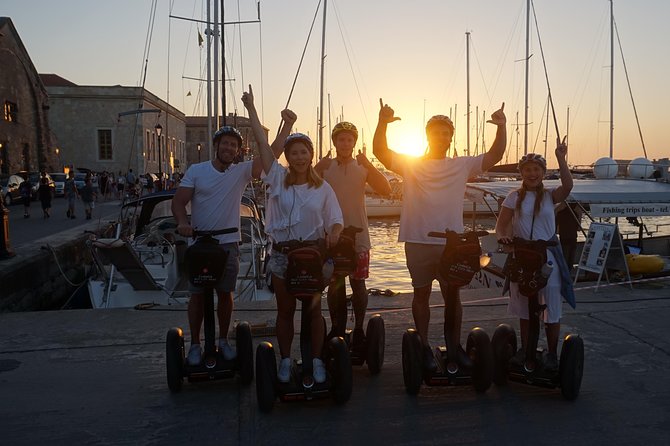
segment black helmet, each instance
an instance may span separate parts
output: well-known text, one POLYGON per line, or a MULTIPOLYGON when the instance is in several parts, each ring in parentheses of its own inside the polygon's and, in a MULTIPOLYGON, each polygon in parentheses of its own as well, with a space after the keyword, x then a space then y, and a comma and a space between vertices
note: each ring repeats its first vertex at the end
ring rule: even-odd
POLYGON ((219 138, 225 135, 235 137, 238 142, 238 147, 242 148, 242 136, 240 132, 234 127, 230 126, 224 126, 217 130, 214 134, 213 138, 213 142, 216 143, 219 138))
POLYGON ((295 143, 300 142, 304 143, 307 146, 309 151, 313 154, 314 152, 313 144, 309 136, 305 134, 301 133, 293 133, 288 136, 285 140, 284 147, 285 152, 289 147, 295 143))

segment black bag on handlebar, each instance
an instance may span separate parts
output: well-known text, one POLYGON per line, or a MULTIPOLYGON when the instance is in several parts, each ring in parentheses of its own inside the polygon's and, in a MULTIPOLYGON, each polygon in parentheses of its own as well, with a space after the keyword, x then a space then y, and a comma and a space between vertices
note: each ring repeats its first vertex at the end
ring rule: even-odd
POLYGON ((287 256, 287 269, 285 275, 285 280, 287 291, 297 297, 311 295, 322 292, 326 285, 323 275, 323 267, 325 255, 325 249, 321 244, 314 242, 309 243, 303 242, 296 242, 295 245, 284 251, 287 256))
POLYGON ((186 250, 184 256, 184 263, 187 267, 190 281, 194 286, 201 287, 215 286, 218 282, 223 274, 227 261, 228 254, 219 243, 218 240, 210 236, 204 236, 199 238, 191 245, 186 250))
POLYGON ((353 233, 345 229, 340 236, 338 243, 332 248, 331 248, 329 253, 334 263, 334 269, 333 273, 339 275, 347 275, 351 274, 355 271, 357 264, 357 254, 355 250, 355 232, 353 233))
POLYGON ((547 258, 545 241, 541 240, 523 240, 515 239, 514 250, 514 258, 511 260, 508 274, 511 282, 518 282, 520 293, 525 296, 532 296, 536 294, 547 285, 548 277, 544 277, 541 273, 542 266, 547 262, 547 258))
POLYGON ((439 266, 440 274, 447 279, 450 284, 459 287, 469 284, 476 273, 481 270, 480 263, 480 257, 482 252, 479 239, 476 233, 469 233, 462 237, 457 233, 452 231, 448 231, 446 244, 442 254, 439 266))

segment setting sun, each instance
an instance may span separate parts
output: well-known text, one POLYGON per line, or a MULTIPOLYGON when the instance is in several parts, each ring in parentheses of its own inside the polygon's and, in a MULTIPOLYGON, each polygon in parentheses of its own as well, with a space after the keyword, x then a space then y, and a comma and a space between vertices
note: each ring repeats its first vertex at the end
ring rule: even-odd
POLYGON ((427 145, 425 137, 421 131, 414 132, 408 129, 402 129, 398 127, 389 126, 387 136, 389 148, 396 152, 413 156, 421 156, 425 153, 426 145, 427 145))

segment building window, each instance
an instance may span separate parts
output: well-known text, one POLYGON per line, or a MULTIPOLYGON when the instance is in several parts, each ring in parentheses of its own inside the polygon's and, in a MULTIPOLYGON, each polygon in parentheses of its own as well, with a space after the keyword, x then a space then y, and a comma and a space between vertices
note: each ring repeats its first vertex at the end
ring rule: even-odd
POLYGON ((112 134, 111 129, 98 129, 98 144, 99 160, 113 160, 112 145, 112 134))
POLYGON ((5 101, 4 106, 4 120, 8 122, 17 122, 18 108, 16 104, 8 101, 5 101))

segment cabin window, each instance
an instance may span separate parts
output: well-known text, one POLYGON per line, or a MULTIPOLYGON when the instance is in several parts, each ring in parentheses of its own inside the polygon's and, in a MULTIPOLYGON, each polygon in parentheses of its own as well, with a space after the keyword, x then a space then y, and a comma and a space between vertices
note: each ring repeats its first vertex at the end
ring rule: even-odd
POLYGON ((98 156, 99 160, 113 160, 112 145, 112 134, 111 129, 98 129, 98 156))
POLYGON ((4 120, 8 122, 17 122, 18 110, 17 104, 13 103, 9 101, 5 101, 4 106, 4 120))

